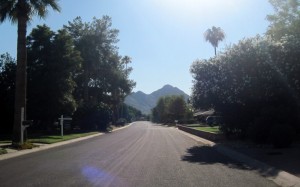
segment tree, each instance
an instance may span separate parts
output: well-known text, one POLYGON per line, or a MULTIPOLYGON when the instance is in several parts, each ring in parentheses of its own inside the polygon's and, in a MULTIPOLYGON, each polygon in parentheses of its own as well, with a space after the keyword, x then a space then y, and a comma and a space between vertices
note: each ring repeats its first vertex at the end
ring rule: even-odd
POLYGON ((14 106, 13 108, 14 100, 15 88, 16 68, 16 64, 15 59, 14 59, 7 53, 5 54, 0 55, 0 117, 1 121, 0 130, 1 133, 11 133, 12 131, 13 118, 14 106))
POLYGON ((119 30, 111 28, 112 25, 111 18, 107 16, 103 16, 102 19, 93 18, 93 21, 90 23, 83 23, 80 17, 78 17, 71 22, 66 26, 64 26, 75 40, 76 49, 80 51, 83 59, 81 79, 81 84, 77 84, 81 92, 80 96, 83 100, 83 102, 94 102, 102 97, 101 94, 105 93, 107 84, 103 84, 101 80, 106 72, 108 72, 111 67, 110 64, 115 62, 112 60, 117 52, 117 48, 116 44, 118 41, 117 37, 119 30), (98 89, 97 95, 92 95, 90 90, 94 90, 100 86, 102 90, 98 89))
POLYGON ((267 16, 267 19, 270 23, 269 28, 268 26, 267 34, 276 40, 280 40, 283 36, 290 35, 295 35, 299 36, 300 34, 300 29, 299 31, 300 23, 300 4, 299 0, 269 0, 270 4, 272 5, 275 12, 276 13, 267 16))
POLYGON ((152 120, 153 122, 162 123, 174 123, 175 120, 179 120, 180 123, 184 118, 188 116, 189 111, 186 109, 188 108, 183 96, 166 96, 159 98, 159 99, 156 106, 152 109, 152 120))
POLYGON ((207 29, 204 34, 204 37, 206 41, 209 41, 214 48, 215 54, 216 56, 216 48, 217 48, 220 41, 223 41, 224 37, 225 39, 225 34, 223 30, 219 27, 217 27, 213 26, 211 29, 207 29))
POLYGON ((78 86, 76 90, 77 99, 81 101, 80 104, 98 105, 99 104, 104 103, 111 107, 113 114, 113 122, 116 122, 120 116, 119 113, 119 108, 125 97, 125 96, 129 94, 136 83, 129 79, 129 75, 132 70, 128 65, 131 61, 130 57, 127 56, 123 57, 118 54, 118 48, 116 45, 118 41, 118 30, 111 28, 112 25, 111 18, 107 16, 103 16, 101 19, 93 18, 92 23, 83 23, 80 17, 78 17, 66 26, 64 26, 75 40, 76 49, 79 50, 83 59, 82 70, 76 80, 78 86))
POLYGON ((265 142, 268 138, 272 128, 278 125, 290 126, 299 131, 299 110, 300 82, 299 71, 300 63, 294 59, 299 59, 299 46, 300 40, 295 37, 291 37, 284 38, 279 42, 275 42, 269 38, 261 37, 250 38, 242 40, 239 43, 228 48, 221 54, 214 58, 207 60, 198 60, 193 63, 191 70, 194 80, 192 99, 193 106, 198 109, 205 109, 214 108, 217 113, 224 117, 225 124, 220 129, 229 136, 250 137, 257 142, 265 142))
POLYGON ((172 121, 178 120, 179 121, 183 120, 187 112, 187 108, 186 103, 183 97, 184 96, 173 96, 171 102, 169 105, 169 115, 172 121))
POLYGON ((47 7, 50 6, 55 10, 60 11, 60 9, 57 3, 57 0, 0 0, 0 23, 4 22, 7 19, 11 20, 13 24, 17 22, 18 31, 17 48, 17 65, 16 82, 15 103, 13 139, 12 138, 13 144, 19 144, 21 140, 21 116, 22 108, 24 108, 25 114, 26 119, 26 98, 27 76, 26 71, 27 63, 26 40, 26 35, 27 23, 31 20, 33 15, 37 14, 39 17, 44 18, 47 13, 47 7))
POLYGON ((72 115, 77 105, 73 94, 76 84, 74 80, 78 71, 79 71, 82 59, 81 59, 79 51, 75 50, 72 37, 64 29, 60 30, 56 33, 50 30, 50 28, 44 25, 33 29, 31 33, 28 37, 28 83, 28 115, 31 119, 44 125, 38 128, 48 128, 61 114, 68 115, 72 115))

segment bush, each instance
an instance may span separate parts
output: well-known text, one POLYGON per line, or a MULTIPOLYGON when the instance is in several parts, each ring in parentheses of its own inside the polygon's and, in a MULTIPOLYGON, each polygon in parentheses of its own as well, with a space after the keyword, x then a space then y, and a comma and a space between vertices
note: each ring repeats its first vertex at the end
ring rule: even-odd
POLYGON ((7 152, 8 151, 2 148, 0 148, 0 156, 2 154, 6 154, 7 152))
POLYGON ((294 134, 293 128, 287 125, 276 125, 271 129, 270 136, 270 140, 274 147, 277 148, 284 148, 288 147, 292 144, 293 140, 294 134))
POLYGON ((300 84, 299 77, 299 61, 295 61, 299 56, 299 46, 300 38, 288 38, 279 42, 275 42, 266 38, 257 37, 243 40, 229 48, 219 55, 208 60, 196 60, 191 67, 191 72, 194 79, 191 100, 194 108, 199 109, 208 109, 212 108, 224 118, 224 124, 221 129, 227 137, 250 138, 258 143, 267 143, 272 126, 279 124, 288 124, 296 130, 300 129, 299 120, 299 88, 300 84))
POLYGON ((38 146, 33 144, 30 142, 26 142, 28 141, 24 142, 23 144, 16 144, 12 145, 13 148, 18 150, 31 149, 35 147, 39 147, 38 146))
POLYGON ((267 143, 271 127, 272 124, 274 124, 274 122, 272 122, 269 120, 264 116, 262 117, 257 117, 254 121, 254 122, 250 124, 248 128, 248 132, 247 132, 250 139, 254 142, 260 144, 267 143))

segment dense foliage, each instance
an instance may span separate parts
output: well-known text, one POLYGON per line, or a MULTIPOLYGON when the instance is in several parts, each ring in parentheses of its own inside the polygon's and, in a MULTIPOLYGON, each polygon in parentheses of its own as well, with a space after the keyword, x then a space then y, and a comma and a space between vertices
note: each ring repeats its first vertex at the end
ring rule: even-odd
POLYGON ((300 89, 299 80, 299 63, 294 59, 299 59, 300 49, 297 45, 300 40, 293 37, 283 38, 279 43, 265 38, 257 37, 256 38, 244 39, 237 44, 228 48, 220 55, 215 58, 207 60, 199 60, 194 62, 191 69, 194 79, 194 83, 192 99, 194 107, 198 108, 207 109, 213 108, 219 113, 223 115, 226 124, 223 128, 224 132, 229 135, 233 134, 241 136, 245 136, 248 132, 253 135, 255 140, 262 141, 269 137, 266 134, 274 124, 286 124, 296 127, 299 104, 300 89))
POLYGON ((79 52, 74 49, 72 37, 64 30, 60 30, 56 33, 52 31, 47 26, 43 25, 33 29, 27 40, 28 58, 28 115, 28 119, 32 119, 37 123, 42 122, 40 126, 49 127, 61 114, 70 115, 75 111, 77 104, 73 94, 76 84, 74 80, 74 76, 79 70, 81 62, 81 58, 79 52))
POLYGON ((132 61, 128 56, 121 57, 118 53, 118 48, 116 44, 118 41, 118 30, 111 28, 112 25, 111 18, 107 16, 103 16, 102 19, 98 19, 94 18, 92 22, 88 23, 83 23, 80 17, 79 17, 68 23, 65 27, 74 39, 76 49, 79 50, 83 59, 82 69, 77 78, 77 82, 76 97, 80 104, 84 104, 97 105, 103 102, 109 105, 113 111, 112 115, 113 123, 115 123, 120 116, 118 112, 120 105, 124 100, 125 96, 130 93, 135 84, 136 83, 129 79, 129 75, 132 70, 132 68, 126 66, 132 61))
POLYGON ((299 123, 300 109, 300 33, 298 26, 300 22, 299 2, 296 0, 285 1, 279 0, 269 0, 274 7, 276 13, 267 17, 270 23, 266 36, 259 36, 252 38, 247 38, 242 40, 237 44, 228 47, 219 55, 213 58, 206 60, 197 60, 191 65, 191 70, 194 80, 193 92, 191 99, 194 107, 198 109, 210 109, 212 108, 224 118, 224 125, 220 127, 224 133, 230 137, 249 137, 256 142, 271 142, 277 147, 282 147, 290 144, 293 132, 300 132, 300 127, 299 123), (288 141, 282 142, 279 137, 281 136, 288 141))
POLYGON ((140 119, 144 116, 141 111, 140 111, 135 108, 125 104, 126 103, 124 103, 120 105, 119 110, 119 116, 120 118, 118 119, 122 119, 126 121, 124 122, 130 122, 135 121, 140 119))
POLYGON ((174 124, 176 119, 179 123, 191 117, 192 116, 191 111, 184 99, 183 96, 164 96, 166 97, 161 97, 158 101, 156 106, 152 109, 152 118, 151 120, 156 123, 167 123, 174 124))
POLYGON ((273 39, 278 40, 287 35, 291 35, 298 36, 299 38, 300 30, 299 32, 300 24, 300 14, 299 7, 300 9, 300 4, 299 0, 269 0, 274 9, 275 13, 267 16, 267 20, 271 23, 270 24, 267 31, 267 35, 271 36, 273 39))
POLYGON ((0 117, 1 121, 0 126, 1 132, 6 133, 11 132, 12 130, 13 119, 14 111, 12 106, 14 105, 15 84, 16 70, 16 64, 14 59, 8 54, 4 54, 0 55, 0 117))
POLYGON ((48 11, 48 7, 51 7, 53 10, 60 11, 60 8, 56 0, 29 0, 31 1, 23 0, 2 0, 0 3, 0 23, 5 22, 3 21, 8 20, 13 23, 17 23, 17 61, 16 74, 15 85, 14 114, 13 136, 12 140, 15 145, 19 144, 21 141, 21 122, 24 115, 26 120, 27 102, 27 72, 26 74, 27 66, 27 62, 26 39, 27 25, 32 19, 34 15, 38 15, 41 18, 45 18, 48 11))
MULTIPOLYGON (((43 130, 50 130, 54 128, 53 124, 61 114, 74 117, 74 126, 79 127, 86 130, 90 129, 105 130, 110 121, 116 122, 120 117, 131 119, 139 116, 138 111, 127 106, 122 107, 125 96, 130 93, 135 84, 129 77, 132 68, 127 66, 131 61, 130 57, 126 56, 121 56, 118 54, 117 39, 118 30, 111 28, 112 23, 109 17, 105 16, 100 19, 94 18, 91 23, 83 23, 80 18, 77 18, 67 26, 55 32, 45 25, 39 26, 33 29, 27 38, 28 63, 27 68, 28 77, 27 112, 27 119, 34 120, 34 129, 43 130), (123 112, 121 117, 121 107, 123 112)), ((12 132, 14 101, 16 65, 15 61, 7 54, 2 54, 0 60, 0 79, 1 113, 4 123, 1 123, 1 132, 12 132)))

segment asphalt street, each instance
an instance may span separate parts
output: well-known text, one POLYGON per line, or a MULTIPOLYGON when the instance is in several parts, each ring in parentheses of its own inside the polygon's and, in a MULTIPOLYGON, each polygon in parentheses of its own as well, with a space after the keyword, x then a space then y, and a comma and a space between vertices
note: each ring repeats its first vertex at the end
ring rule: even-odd
POLYGON ((242 187, 275 186, 277 185, 262 176, 257 172, 221 154, 210 147, 200 143, 181 133, 176 128, 157 125, 147 122, 137 122, 129 127, 118 131, 78 142, 25 155, 5 160, 0 161, 0 186, 4 187, 47 186, 81 186, 138 187, 150 186, 156 187, 160 186, 181 187, 200 187, 219 186, 242 187))

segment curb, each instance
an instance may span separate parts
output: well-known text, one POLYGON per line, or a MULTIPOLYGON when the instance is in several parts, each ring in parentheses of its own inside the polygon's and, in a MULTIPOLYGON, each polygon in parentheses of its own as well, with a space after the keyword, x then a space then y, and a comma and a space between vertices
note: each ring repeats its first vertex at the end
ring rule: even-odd
MULTIPOLYGON (((99 136, 106 134, 104 133, 98 133, 96 134, 95 134, 87 136, 74 139, 64 141, 56 143, 43 145, 32 149, 28 149, 14 152, 10 153, 8 153, 0 155, 0 161, 16 157, 32 153, 57 147, 81 141, 99 136)), ((112 131, 112 132, 120 130, 128 127, 132 125, 134 123, 130 123, 130 124, 120 128, 113 130, 112 131)))
POLYGON ((215 149, 217 151, 228 157, 238 161, 246 164, 252 168, 255 169, 262 175, 268 179, 272 181, 278 185, 284 187, 300 187, 300 178, 285 171, 277 169, 267 164, 247 156, 243 154, 228 148, 222 145, 216 144, 216 143, 197 136, 188 133, 180 130, 179 132, 193 139, 198 142, 200 142, 215 149))

